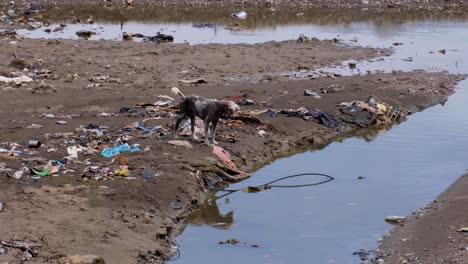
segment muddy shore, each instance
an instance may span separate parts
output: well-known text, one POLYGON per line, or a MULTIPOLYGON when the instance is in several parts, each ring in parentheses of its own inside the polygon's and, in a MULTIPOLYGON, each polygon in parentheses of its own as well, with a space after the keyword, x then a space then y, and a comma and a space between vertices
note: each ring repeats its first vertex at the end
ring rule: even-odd
MULTIPOLYGON (((255 45, 155 45, 144 43, 93 41, 62 41, 58 43, 42 40, 21 40, 15 46, 2 39, 1 75, 17 70, 7 65, 15 56, 47 70, 47 76, 37 77, 37 81, 17 88, 2 84, 2 95, 4 102, 0 108, 2 114, 1 141, 25 143, 30 139, 41 139, 45 145, 34 156, 54 159, 66 156, 66 148, 80 133, 67 137, 58 135, 58 139, 46 138, 45 133, 63 133, 72 132, 81 125, 96 124, 109 127, 113 131, 145 118, 120 115, 108 117, 96 117, 101 113, 118 113, 121 107, 134 105, 140 102, 155 102, 158 95, 168 95, 170 87, 177 85, 187 94, 193 93, 217 99, 244 94, 257 103, 251 106, 242 106, 242 110, 286 109, 312 106, 330 113, 336 112, 338 103, 364 99, 371 94, 390 104, 409 108, 413 112, 446 101, 459 77, 442 73, 413 72, 409 73, 373 74, 351 77, 334 76, 303 80, 291 80, 278 74, 290 70, 294 71, 309 65, 321 67, 335 64, 346 59, 367 59, 381 55, 381 50, 341 46, 328 41, 266 43, 255 45), (56 115, 74 115, 66 125, 56 125, 57 118, 44 117, 48 112, 56 115), (209 83, 196 85, 181 85, 178 80, 204 77, 209 83), (321 100, 303 96, 305 88, 321 94, 321 100), (340 87, 335 92, 322 95, 319 90, 340 87), (244 78, 251 75, 263 76, 255 81, 244 78), (45 150, 51 146, 57 147, 57 151, 49 153, 45 150), (113 80, 96 81, 100 76, 107 76, 113 80), (42 128, 25 128, 38 123, 42 128)), ((170 138, 142 137, 133 132, 130 144, 139 143, 143 151, 122 155, 127 157, 131 175, 135 180, 115 177, 105 181, 86 180, 79 170, 59 177, 48 177, 37 181, 1 177, 1 199, 4 204, 0 232, 2 239, 44 243, 38 254, 30 263, 44 263, 53 261, 63 254, 97 254, 110 263, 160 262, 172 256, 171 241, 183 230, 185 217, 196 208, 206 195, 203 179, 196 172, 211 165, 205 158, 213 156, 211 148, 192 141, 193 150, 166 144, 170 138), (158 176, 145 180, 142 175, 148 169, 156 171, 158 176)), ((240 169, 250 172, 280 156, 289 154, 304 148, 314 148, 322 146, 341 134, 315 122, 292 117, 276 117, 260 116, 261 124, 245 124, 238 126, 221 125, 219 135, 228 134, 235 136, 236 144, 219 139, 220 145, 231 152, 240 169), (258 135, 260 129, 267 131, 264 137, 258 135)), ((2 161, 10 168, 21 169, 20 157, 2 156, 2 161)), ((101 166, 109 161, 97 154, 79 158, 101 166)), ((151 125, 161 125, 169 131, 173 119, 150 120, 151 125)), ((13 264, 21 254, 13 250, 0 257, 13 264)))
POLYGON ((465 232, 460 232, 460 229, 467 227, 468 218, 468 214, 466 210, 460 209, 465 207, 468 199, 466 192, 468 185, 468 175, 464 175, 455 182, 451 187, 438 197, 430 204, 423 208, 414 212, 401 226, 398 226, 392 230, 389 236, 385 237, 380 247, 378 254, 386 263, 467 263, 468 255, 468 237, 465 232))
MULTIPOLYGON (((58 177, 47 177, 35 182, 27 175, 20 179, 11 178, 5 173, 0 176, 0 201, 4 207, 0 214, 0 241, 12 241, 35 242, 43 245, 28 263, 53 263, 65 254, 93 254, 101 256, 109 263, 159 263, 173 256, 172 242, 185 226, 185 219, 203 200, 207 194, 201 172, 213 165, 205 158, 213 157, 212 148, 194 141, 192 150, 169 145, 170 136, 147 136, 133 130, 128 132, 118 130, 159 113, 130 116, 119 113, 122 107, 132 107, 139 103, 152 103, 159 100, 158 95, 169 95, 169 88, 176 85, 186 94, 195 94, 218 99, 244 94, 256 103, 245 106, 241 110, 294 109, 301 107, 313 107, 329 113, 338 113, 339 103, 365 99, 372 95, 391 105, 396 105, 416 112, 445 101, 461 77, 442 73, 409 72, 375 73, 350 77, 330 75, 317 78, 292 79, 284 73, 311 70, 334 65, 348 59, 365 60, 389 54, 387 50, 343 46, 332 41, 275 42, 253 45, 201 45, 167 44, 156 46, 150 43, 98 41, 44 40, 17 40, 18 44, 11 44, 8 38, 0 42, 0 76, 6 76, 13 72, 21 72, 22 68, 9 64, 16 59, 23 59, 30 72, 37 70, 34 82, 18 86, 0 83, 3 102, 1 106, 0 143, 17 142, 26 149, 25 143, 31 139, 39 139, 46 145, 37 149, 38 153, 17 156, 1 155, 0 162, 15 170, 35 164, 22 161, 26 158, 60 159, 67 155, 66 148, 80 141, 80 134, 75 128, 92 124, 109 127, 110 140, 101 143, 108 147, 125 134, 130 135, 129 144, 140 144, 141 151, 122 155, 128 159, 130 178, 118 177, 98 181, 84 176, 82 169, 90 164, 118 169, 118 162, 111 164, 97 153, 78 157, 85 164, 66 165, 78 169, 58 177), (179 83, 187 79, 203 78, 207 83, 192 85, 179 83), (321 99, 303 96, 306 89, 319 94, 321 99), (157 176, 145 177, 145 171, 157 172, 157 176), (67 125, 57 125, 58 120, 67 120, 67 125), (32 124, 38 124, 43 128, 26 128, 32 124), (46 152, 51 147, 58 149, 52 152, 46 152), (332 88, 332 93, 320 93, 332 88), (53 119, 43 114, 54 114, 53 119), (111 116, 98 116, 104 112, 111 116), (45 136, 46 132, 56 136, 45 136)), ((293 117, 259 115, 260 123, 246 123, 231 125, 225 122, 221 125, 218 140, 221 146, 230 152, 239 168, 250 173, 277 158, 308 149, 320 148, 338 137, 357 135, 366 138, 375 135, 375 130, 352 130, 346 135, 315 122, 293 117), (222 134, 235 138, 235 143, 222 139, 222 134), (267 133, 263 136, 258 135, 259 129, 267 133)), ((11 249, 7 254, 0 255, 0 261, 18 264, 24 253, 11 249)), ((162 125, 164 133, 169 133, 173 117, 147 121, 146 125, 162 125)))

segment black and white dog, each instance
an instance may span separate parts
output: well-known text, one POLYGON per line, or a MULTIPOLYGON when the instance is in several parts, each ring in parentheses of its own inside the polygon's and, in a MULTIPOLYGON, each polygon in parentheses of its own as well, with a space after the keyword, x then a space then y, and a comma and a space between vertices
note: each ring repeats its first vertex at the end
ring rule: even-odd
POLYGON ((205 140, 205 144, 209 145, 210 131, 211 133, 211 139, 213 144, 217 144, 215 138, 217 125, 220 118, 225 119, 229 119, 233 117, 236 112, 240 110, 240 107, 234 102, 226 100, 219 100, 209 99, 199 96, 194 95, 186 96, 176 87, 172 87, 171 93, 183 99, 179 106, 180 113, 177 118, 174 130, 175 137, 177 136, 177 132, 182 121, 187 118, 190 118, 191 126, 192 138, 197 140, 195 133, 195 120, 197 116, 204 121, 205 140))

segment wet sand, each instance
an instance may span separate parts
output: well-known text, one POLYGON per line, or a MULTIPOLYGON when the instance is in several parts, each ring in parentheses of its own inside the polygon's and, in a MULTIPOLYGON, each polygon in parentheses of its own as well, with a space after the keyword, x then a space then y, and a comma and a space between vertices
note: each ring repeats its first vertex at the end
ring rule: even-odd
POLYGON ((384 238, 378 254, 386 263, 468 263, 468 237, 466 233, 458 231, 461 229, 468 226, 468 215, 467 210, 465 210, 468 198, 467 194, 468 184, 468 176, 464 175, 447 190, 426 207, 416 211, 400 226, 393 229, 388 237, 384 238))

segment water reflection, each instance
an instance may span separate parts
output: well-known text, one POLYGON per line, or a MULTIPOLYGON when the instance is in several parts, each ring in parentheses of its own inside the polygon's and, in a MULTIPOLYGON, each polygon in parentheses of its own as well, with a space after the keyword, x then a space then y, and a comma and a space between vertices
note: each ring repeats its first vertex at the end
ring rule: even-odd
POLYGON ((234 212, 230 211, 223 215, 218 207, 218 206, 216 197, 212 197, 206 201, 200 208, 200 209, 196 211, 188 218, 188 222, 192 225, 196 226, 200 226, 205 225, 221 229, 231 229, 234 225, 234 212))

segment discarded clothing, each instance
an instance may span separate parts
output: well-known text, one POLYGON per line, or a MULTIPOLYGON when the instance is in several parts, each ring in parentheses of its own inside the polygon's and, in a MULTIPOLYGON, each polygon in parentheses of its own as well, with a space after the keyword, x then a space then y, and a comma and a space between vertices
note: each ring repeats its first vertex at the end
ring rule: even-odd
POLYGON ((223 167, 234 173, 236 175, 226 175, 230 181, 238 181, 246 178, 250 175, 238 169, 236 165, 232 160, 231 156, 230 155, 226 150, 221 147, 214 145, 213 150, 213 152, 223 164, 223 167))
POLYGON ((124 144, 117 147, 111 148, 107 148, 101 151, 101 155, 108 158, 113 157, 119 155, 123 152, 137 152, 140 150, 138 146, 137 145, 129 146, 128 144, 124 144))
MULTIPOLYGON (((304 107, 294 110, 282 110, 277 114, 283 114, 289 117, 299 117, 308 120, 314 119, 317 122, 325 126, 341 132, 343 130, 343 126, 341 120, 337 117, 333 115, 319 110, 314 108, 307 109, 304 107)), ((270 110, 269 115, 273 117, 274 116, 270 110)))
POLYGON ((324 112, 314 108, 310 108, 306 114, 306 116, 310 116, 314 118, 318 123, 333 129, 341 132, 343 130, 343 126, 341 120, 335 116, 331 114, 324 112))

